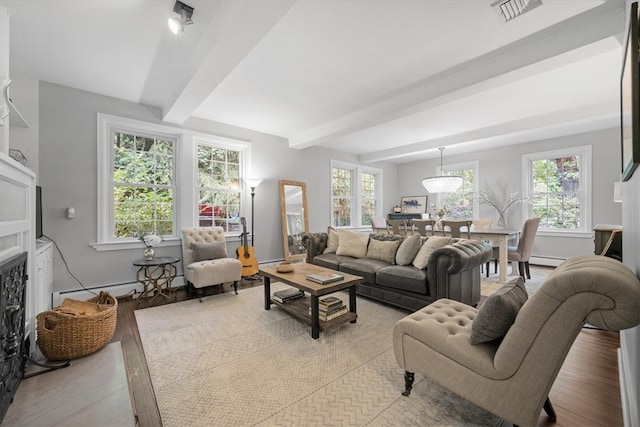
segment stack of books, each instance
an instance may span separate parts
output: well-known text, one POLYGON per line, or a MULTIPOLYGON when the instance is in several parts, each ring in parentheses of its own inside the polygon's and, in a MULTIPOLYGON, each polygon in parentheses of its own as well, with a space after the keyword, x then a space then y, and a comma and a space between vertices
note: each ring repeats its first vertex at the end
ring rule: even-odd
MULTIPOLYGON (((348 311, 342 300, 340 298, 332 296, 327 296, 319 300, 319 319, 323 321, 328 321, 338 317, 344 314, 348 311)), ((311 316, 311 307, 309 307, 309 313, 311 316)))
POLYGON ((329 272, 325 272, 321 273, 317 273, 305 275, 307 279, 321 284, 325 284, 345 279, 344 276, 335 273, 329 272))
POLYGON ((304 291, 297 289, 293 288, 289 288, 281 291, 274 292, 272 296, 272 300, 284 304, 296 300, 305 296, 304 291))

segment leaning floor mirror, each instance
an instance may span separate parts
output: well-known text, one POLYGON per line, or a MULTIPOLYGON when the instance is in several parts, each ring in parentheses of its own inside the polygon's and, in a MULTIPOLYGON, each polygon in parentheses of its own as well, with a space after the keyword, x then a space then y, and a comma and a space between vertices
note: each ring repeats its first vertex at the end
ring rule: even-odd
POLYGON ((302 236, 309 230, 308 219, 306 188, 305 182, 279 180, 280 193, 284 258, 287 262, 306 258, 306 249, 302 243, 302 236))

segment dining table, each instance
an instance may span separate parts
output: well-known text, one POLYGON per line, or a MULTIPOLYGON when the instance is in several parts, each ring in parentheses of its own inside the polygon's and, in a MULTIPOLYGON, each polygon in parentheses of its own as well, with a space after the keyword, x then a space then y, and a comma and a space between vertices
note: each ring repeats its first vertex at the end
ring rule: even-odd
POLYGON ((521 230, 515 229, 509 229, 492 228, 488 229, 471 229, 470 234, 471 238, 477 240, 482 240, 492 242, 498 242, 499 254, 498 258, 499 264, 499 283, 502 284, 506 283, 508 272, 507 273, 508 259, 508 242, 519 237, 521 230))
MULTIPOLYGON (((508 273, 507 269, 508 265, 508 242, 519 237, 522 230, 514 229, 490 228, 488 229, 472 229, 470 232, 470 237, 475 240, 480 240, 492 242, 497 242, 499 250, 498 254, 499 268, 499 283, 502 284, 506 283, 508 273)), ((437 228, 434 235, 442 235, 442 230, 437 228)), ((451 233, 447 231, 444 234, 450 237, 451 233)), ((462 235, 466 236, 466 231, 462 231, 462 235)))

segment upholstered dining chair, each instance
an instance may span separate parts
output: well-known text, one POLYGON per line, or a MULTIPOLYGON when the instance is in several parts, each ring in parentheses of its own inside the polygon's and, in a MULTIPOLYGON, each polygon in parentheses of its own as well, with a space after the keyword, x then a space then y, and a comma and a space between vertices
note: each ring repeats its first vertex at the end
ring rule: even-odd
POLYGON ((386 232, 387 230, 387 222, 385 218, 383 217, 373 217, 371 218, 372 228, 374 233, 381 233, 382 231, 386 232))
POLYGON ((385 222, 387 222, 387 229, 390 234, 405 235, 407 234, 407 221, 404 219, 389 219, 385 222))
POLYGON ((194 287, 201 302, 204 287, 223 284, 231 282, 237 295, 237 286, 242 276, 242 263, 238 259, 227 256, 226 241, 223 227, 204 227, 202 228, 185 228, 181 230, 182 236, 182 247, 184 278, 186 282, 187 290, 194 287))
MULTIPOLYGON (((519 275, 524 279, 531 279, 529 264, 530 259, 534 242, 541 218, 537 217, 528 219, 524 222, 517 246, 508 246, 508 261, 513 262, 518 262, 518 267, 519 275)), ((499 255, 499 248, 493 246, 494 273, 497 272, 497 268, 499 255)), ((487 277, 489 276, 489 261, 486 266, 486 270, 487 277)))
POLYGON ((432 237, 435 232, 435 228, 436 220, 432 219, 411 219, 410 222, 412 231, 414 227, 417 233, 425 238, 429 232, 432 237))
POLYGON ((462 228, 466 228, 465 232, 466 234, 466 238, 470 239, 471 238, 470 234, 472 222, 471 220, 442 220, 442 231, 443 235, 446 235, 447 227, 448 227, 453 238, 458 238, 462 237, 462 228))
POLYGON ((405 397, 410 394, 416 372, 421 374, 475 404, 516 425, 525 426, 537 426, 542 408, 553 421, 556 416, 548 396, 551 388, 573 343, 585 323, 606 330, 615 331, 635 327, 640 321, 640 282, 633 271, 617 260, 597 255, 571 258, 556 268, 537 291, 528 297, 521 277, 517 277, 487 299, 479 309, 448 299, 440 299, 398 321, 393 330, 393 345, 397 363, 405 372, 405 397))

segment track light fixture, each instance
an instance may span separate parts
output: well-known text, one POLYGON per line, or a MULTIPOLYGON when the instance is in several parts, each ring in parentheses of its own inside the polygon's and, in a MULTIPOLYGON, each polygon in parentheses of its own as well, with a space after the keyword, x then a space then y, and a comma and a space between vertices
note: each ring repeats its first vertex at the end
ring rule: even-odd
POLYGON ((194 8, 178 0, 176 0, 173 8, 173 12, 178 16, 169 17, 168 23, 169 27, 173 34, 177 34, 180 30, 184 31, 184 26, 193 24, 192 17, 194 8))

